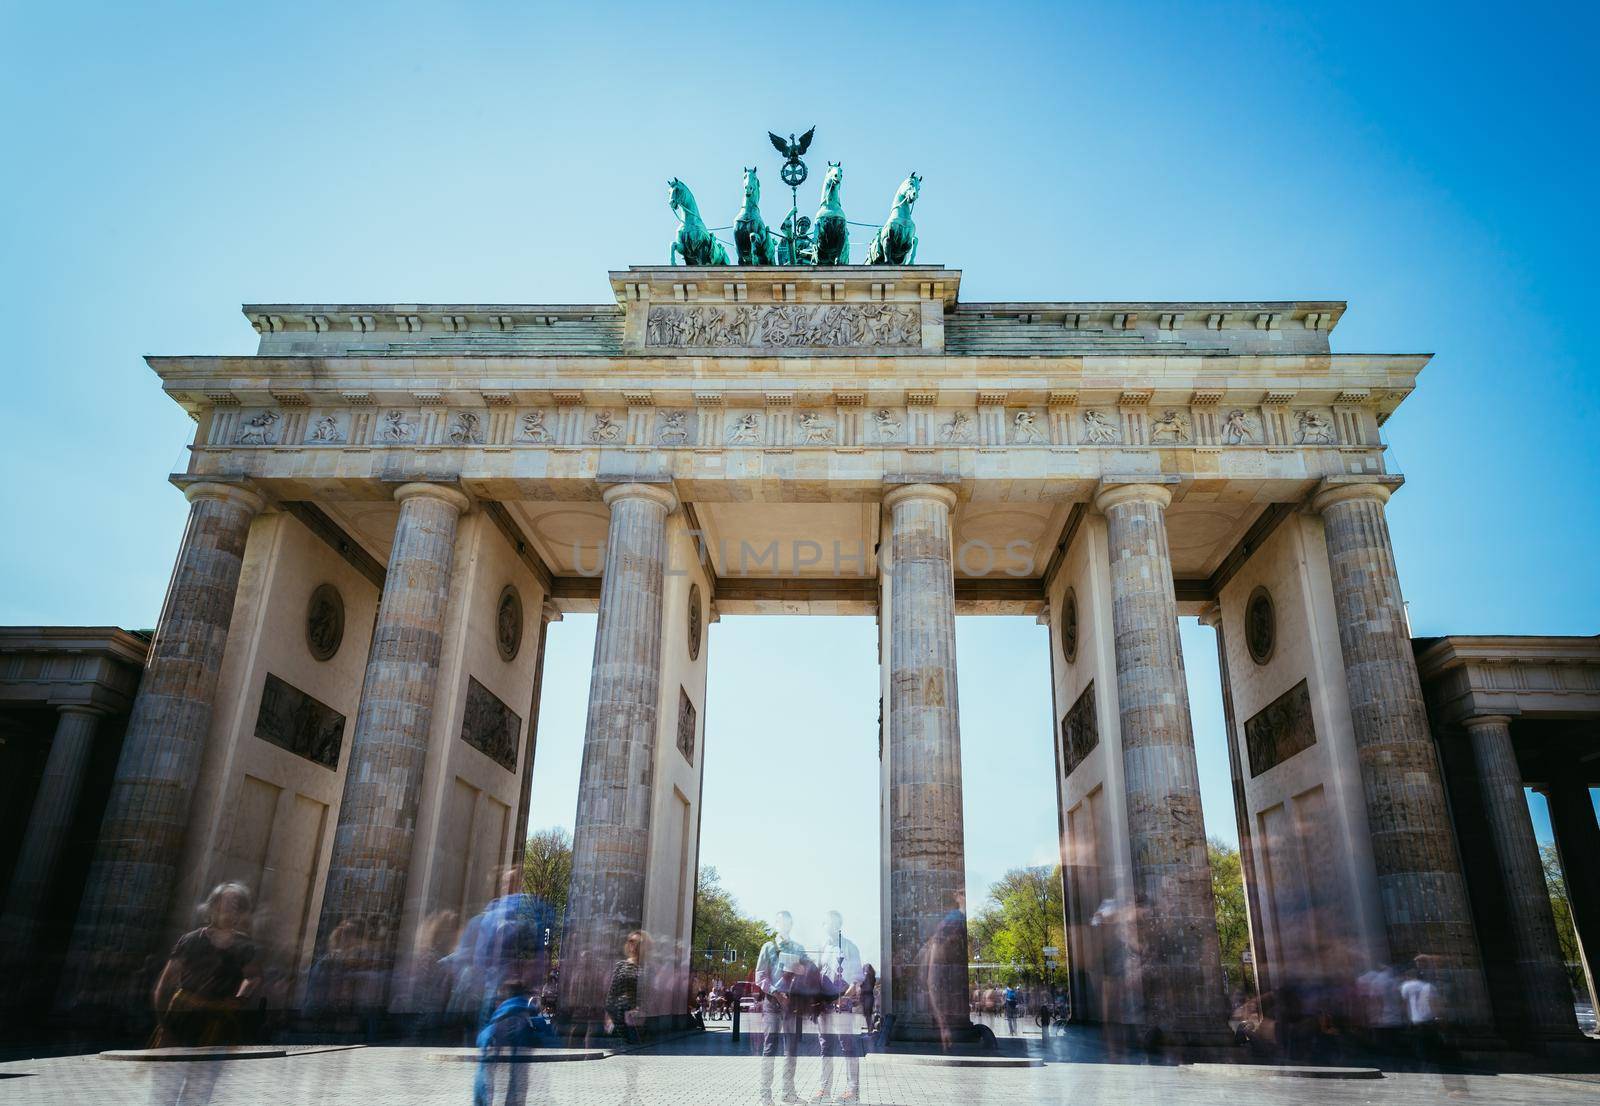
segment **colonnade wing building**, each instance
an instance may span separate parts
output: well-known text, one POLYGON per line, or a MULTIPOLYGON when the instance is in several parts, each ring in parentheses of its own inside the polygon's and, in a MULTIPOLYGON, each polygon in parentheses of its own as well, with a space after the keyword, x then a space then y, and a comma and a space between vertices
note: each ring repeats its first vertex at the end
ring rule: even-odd
MULTIPOLYGON (((170 944, 210 885, 237 878, 258 892, 257 935, 303 992, 308 966, 342 928, 362 936, 389 984, 366 1001, 398 1014, 421 1008, 405 968, 438 919, 480 910, 525 836, 546 625, 566 611, 599 611, 563 953, 563 1016, 594 1017, 626 934, 647 930, 646 1012, 669 1019, 684 1007, 701 814, 708 624, 736 613, 875 614, 880 628, 884 1005, 908 1036, 966 1018, 967 962, 949 927, 964 875, 955 614, 1032 614, 1050 625, 1055 747, 1073 1015, 1201 1041, 1222 1035, 1227 1014, 1177 617, 1197 614, 1217 630, 1256 965, 1265 981, 1342 979, 1423 956, 1460 1024, 1486 1032, 1513 1026, 1556 1038, 1576 1033, 1521 786, 1540 732, 1508 697, 1429 719, 1384 518, 1401 477, 1388 468, 1380 427, 1414 388, 1427 356, 1331 353, 1343 302, 960 303, 960 272, 924 266, 818 269, 637 267, 610 275, 615 302, 596 305, 253 305, 244 310, 261 337, 254 357, 151 357, 164 388, 198 423, 187 469, 172 479, 192 503, 189 525, 114 773, 64 958, 61 994, 81 998, 170 944), (1468 844, 1451 787, 1477 796, 1468 844)), ((1593 640, 1558 644, 1563 786, 1594 775, 1600 672, 1593 640)), ((58 804, 37 802, 14 869, 51 871, 58 804)), ((1568 870, 1586 934, 1597 940, 1592 871, 1568 870)), ((1570 794, 1560 821, 1565 851, 1596 826, 1570 794)), ((26 920, 45 908, 14 885, 7 913, 26 920)), ((58 736, 47 775, 83 772, 58 736)), ((1456 671, 1431 647, 1428 670, 1456 671)))

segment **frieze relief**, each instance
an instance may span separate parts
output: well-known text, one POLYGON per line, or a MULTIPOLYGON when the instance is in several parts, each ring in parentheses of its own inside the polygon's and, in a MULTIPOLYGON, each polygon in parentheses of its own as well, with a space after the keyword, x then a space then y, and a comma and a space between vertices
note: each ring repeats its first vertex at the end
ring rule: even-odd
POLYGON ((921 313, 916 306, 870 302, 866 304, 816 305, 652 307, 647 316, 645 345, 672 348, 917 348, 921 346, 921 313))

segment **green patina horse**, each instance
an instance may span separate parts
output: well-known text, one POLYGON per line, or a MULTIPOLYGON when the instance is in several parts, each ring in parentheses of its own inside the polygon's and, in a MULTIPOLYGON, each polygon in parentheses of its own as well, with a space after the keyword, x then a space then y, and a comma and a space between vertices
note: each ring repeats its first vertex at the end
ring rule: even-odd
POLYGON ((830 162, 822 187, 821 200, 812 228, 814 247, 814 264, 819 265, 849 265, 848 226, 839 196, 843 176, 841 162, 830 162))
POLYGON ((919 198, 921 178, 913 171, 902 183, 896 193, 889 218, 874 238, 869 248, 866 263, 870 265, 914 265, 917 246, 916 228, 911 216, 912 207, 919 198))
POLYGON ((680 255, 685 266, 725 266, 730 264, 726 249, 707 229, 699 213, 697 204, 689 188, 680 179, 674 178, 669 181, 669 205, 681 221, 680 229, 671 249, 671 264, 677 265, 680 255))
POLYGON ((776 262, 773 238, 759 211, 760 189, 756 168, 744 168, 743 203, 733 229, 739 265, 772 265, 776 262))

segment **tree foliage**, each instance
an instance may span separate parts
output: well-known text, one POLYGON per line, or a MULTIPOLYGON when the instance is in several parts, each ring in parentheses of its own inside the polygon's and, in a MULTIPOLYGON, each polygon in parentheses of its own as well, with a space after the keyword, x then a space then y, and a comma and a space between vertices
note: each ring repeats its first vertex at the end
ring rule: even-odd
POLYGON ((1575 993, 1581 995, 1587 990, 1569 897, 1556 845, 1552 842, 1539 846, 1544 876, 1552 908, 1561 956, 1575 993))
POLYGON ((735 897, 721 884, 719 873, 713 865, 700 868, 697 880, 694 913, 692 967, 697 980, 704 982, 713 979, 728 981, 750 978, 762 945, 774 935, 769 926, 742 913, 735 897), (735 958, 731 962, 725 961, 725 952, 731 949, 735 958), (714 956, 708 961, 704 953, 709 946, 714 956))
POLYGON ((1207 843, 1208 855, 1223 970, 1230 988, 1255 989, 1253 965, 1245 959, 1250 947, 1250 933, 1240 854, 1236 849, 1212 837, 1207 843))
POLYGON ((524 855, 523 884, 524 892, 541 899, 551 906, 553 920, 552 947, 559 950, 560 926, 564 920, 573 858, 571 835, 562 827, 551 827, 532 834, 527 840, 524 855))
POLYGON ((1045 980, 1047 968, 1043 950, 1047 947, 1066 948, 1061 867, 1053 866, 1014 867, 990 887, 988 899, 969 923, 969 944, 973 960, 1015 965, 997 972, 998 979, 1008 983, 1045 980))

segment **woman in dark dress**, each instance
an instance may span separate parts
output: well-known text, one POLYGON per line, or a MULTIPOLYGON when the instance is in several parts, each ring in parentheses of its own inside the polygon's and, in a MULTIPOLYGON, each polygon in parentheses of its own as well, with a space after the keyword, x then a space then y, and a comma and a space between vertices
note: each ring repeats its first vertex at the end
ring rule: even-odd
POLYGON ((605 1004, 606 1012, 613 1031, 631 1045, 640 1042, 638 1027, 642 1022, 638 993, 640 967, 645 949, 646 937, 642 931, 635 931, 629 935, 624 944, 624 958, 615 964, 608 985, 605 1004))
POLYGON ((248 999, 260 984, 261 972, 257 949, 246 932, 252 905, 250 891, 240 883, 223 883, 214 888, 202 908, 205 925, 179 938, 155 987, 154 1000, 159 1022, 153 1046, 205 1046, 237 1042, 241 1032, 240 1021, 248 999))

